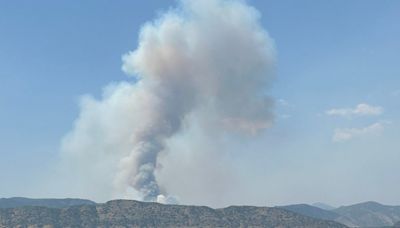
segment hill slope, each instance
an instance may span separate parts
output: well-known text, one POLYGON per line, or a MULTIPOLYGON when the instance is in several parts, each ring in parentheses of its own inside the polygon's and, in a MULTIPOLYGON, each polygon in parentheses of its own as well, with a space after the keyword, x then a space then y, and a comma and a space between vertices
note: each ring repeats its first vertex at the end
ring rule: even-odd
POLYGON ((337 213, 349 219, 354 224, 358 226, 364 227, 393 226, 396 222, 400 221, 400 206, 389 206, 380 204, 376 202, 366 202, 362 203, 348 206, 343 206, 333 210, 333 212, 337 213))
POLYGON ((343 224, 352 227, 380 227, 391 226, 400 220, 400 206, 390 206, 384 205, 374 202, 367 202, 346 206, 342 206, 336 209, 330 210, 326 210, 305 204, 300 204, 284 206, 279 207, 293 212, 303 215, 315 218, 327 220, 332 220, 343 224))
POLYGON ((103 204, 74 206, 66 208, 56 208, 34 207, 14 208, 0 209, 0 227, 30 226, 67 227, 334 227, 346 227, 336 222, 320 220, 300 215, 292 212, 277 208, 236 206, 220 209, 212 209, 207 207, 193 206, 166 205, 125 200, 116 200, 103 204))
POLYGON ((19 197, 15 197, 13 198, 0 198, 0 208, 16 208, 28 206, 39 206, 55 208, 61 208, 73 206, 78 205, 93 205, 96 203, 90 200, 80 199, 34 199, 19 197))

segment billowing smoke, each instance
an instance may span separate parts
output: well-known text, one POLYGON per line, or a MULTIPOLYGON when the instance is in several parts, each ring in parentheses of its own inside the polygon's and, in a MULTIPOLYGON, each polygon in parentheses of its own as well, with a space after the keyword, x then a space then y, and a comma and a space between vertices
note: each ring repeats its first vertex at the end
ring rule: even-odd
MULTIPOLYGON (((124 55, 122 70, 135 78, 127 82, 114 83, 106 87, 100 100, 86 95, 81 102, 81 112, 71 132, 63 139, 62 154, 77 174, 87 177, 83 182, 92 184, 91 191, 102 188, 111 189, 99 198, 126 197, 135 197, 143 200, 169 202, 169 194, 157 181, 156 172, 160 166, 159 156, 161 152, 175 153, 167 146, 170 139, 184 133, 192 124, 210 126, 223 134, 244 133, 252 136, 269 126, 272 120, 272 102, 266 95, 266 90, 271 82, 275 57, 273 43, 266 32, 259 24, 259 13, 243 1, 235 0, 182 0, 177 8, 167 12, 153 22, 146 23, 141 29, 137 49, 124 55)), ((186 144, 190 145, 190 138, 186 144)))

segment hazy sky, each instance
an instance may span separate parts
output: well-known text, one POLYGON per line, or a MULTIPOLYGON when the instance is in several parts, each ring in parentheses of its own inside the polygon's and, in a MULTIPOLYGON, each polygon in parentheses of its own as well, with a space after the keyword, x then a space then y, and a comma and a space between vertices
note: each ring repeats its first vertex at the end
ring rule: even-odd
MULTIPOLYGON (((274 1, 250 0, 249 4, 257 8, 262 15, 261 23, 275 41, 278 61, 276 80, 270 93, 276 100, 276 117, 274 125, 263 134, 241 146, 246 153, 232 154, 229 160, 241 177, 242 185, 246 187, 242 196, 230 202, 240 204, 274 205, 278 204, 324 202, 338 206, 362 201, 373 200, 389 204, 400 204, 400 122, 400 25, 400 1, 353 0, 319 1, 278 0, 274 1)), ((48 195, 63 197, 35 183, 42 183, 40 179, 58 159, 60 140, 71 128, 79 112, 78 102, 81 95, 92 94, 96 97, 100 96, 102 88, 110 82, 128 80, 121 70, 121 56, 137 46, 138 33, 142 25, 170 7, 176 5, 174 1, 159 0, 137 1, 58 1, 42 0, 33 2, 27 1, 0 1, 0 197, 20 196, 41 197, 48 195)))

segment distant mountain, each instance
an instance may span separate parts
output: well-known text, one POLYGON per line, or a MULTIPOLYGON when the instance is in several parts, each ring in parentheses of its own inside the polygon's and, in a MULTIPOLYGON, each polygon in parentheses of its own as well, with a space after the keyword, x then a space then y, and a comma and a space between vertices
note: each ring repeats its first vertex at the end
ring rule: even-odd
POLYGON ((300 214, 311 217, 320 219, 331 220, 335 221, 350 227, 382 227, 393 226, 396 222, 400 221, 400 206, 388 206, 384 205, 374 202, 367 202, 348 206, 343 206, 333 210, 324 210, 320 208, 305 204, 301 204, 284 206, 280 207, 281 208, 300 214))
POLYGON ((15 198, 0 198, 0 208, 16 208, 28 206, 40 206, 54 208, 61 208, 73 206, 78 205, 93 205, 96 203, 94 202, 89 200, 81 199, 69 199, 71 198, 63 199, 34 199, 18 197, 13 197, 15 198))
POLYGON ((319 219, 335 221, 342 224, 346 225, 347 226, 354 227, 358 226, 355 224, 348 218, 347 217, 333 211, 321 209, 321 208, 313 206, 306 204, 296 204, 294 205, 281 206, 278 208, 280 208, 297 213, 303 215, 319 219))
POLYGON ((361 227, 369 227, 390 226, 394 225, 396 222, 400 221, 400 206, 389 206, 380 204, 376 202, 364 202, 366 203, 361 203, 349 206, 343 206, 333 210, 333 212, 340 214, 343 217, 345 217, 350 220, 351 223, 361 227))
POLYGON ((324 203, 318 202, 317 203, 313 203, 312 206, 320 208, 326 210, 331 210, 336 209, 336 208, 330 205, 324 203))
POLYGON ((294 213, 283 209, 277 208, 242 206, 233 206, 221 209, 212 209, 208 207, 196 206, 166 205, 155 203, 149 203, 125 200, 117 200, 108 202, 104 204, 72 206, 65 208, 29 207, 0 209, 0 227, 112 227, 311 227, 330 227, 334 228, 345 227, 344 225, 331 221, 326 221, 312 218, 294 213))
POLYGON ((320 219, 329 220, 333 220, 337 219, 341 215, 334 212, 322 209, 318 207, 313 206, 306 204, 293 204, 295 205, 280 206, 277 208, 282 208, 293 212, 311 217, 320 219))

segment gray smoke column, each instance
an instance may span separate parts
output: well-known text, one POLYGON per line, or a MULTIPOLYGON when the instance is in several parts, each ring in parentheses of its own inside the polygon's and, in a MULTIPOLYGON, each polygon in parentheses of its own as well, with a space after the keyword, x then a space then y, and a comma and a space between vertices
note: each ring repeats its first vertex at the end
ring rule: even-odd
POLYGON ((266 31, 259 24, 259 13, 243 1, 203 0, 188 0, 179 2, 179 7, 170 10, 154 21, 145 24, 140 31, 138 49, 123 55, 123 71, 136 78, 135 82, 126 82, 114 83, 106 87, 101 100, 86 95, 81 102, 81 112, 71 132, 63 139, 62 154, 73 165, 76 172, 87 177, 86 182, 91 184, 96 188, 111 188, 101 197, 139 197, 144 200, 151 201, 168 199, 168 193, 163 191, 157 182, 155 171, 158 167, 158 157, 161 152, 167 150, 166 142, 177 133, 185 134, 185 126, 191 124, 187 117, 201 110, 208 110, 200 122, 206 122, 210 119, 218 120, 212 123, 213 127, 225 132, 238 132, 254 135, 269 126, 272 120, 272 102, 265 94, 271 82, 275 58, 274 46, 266 31))

